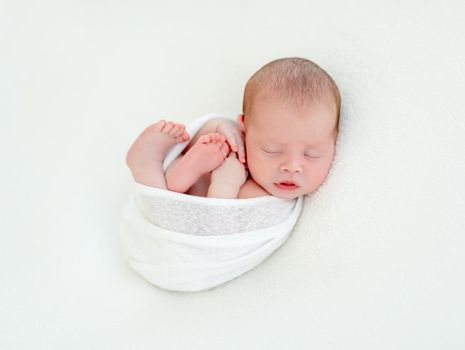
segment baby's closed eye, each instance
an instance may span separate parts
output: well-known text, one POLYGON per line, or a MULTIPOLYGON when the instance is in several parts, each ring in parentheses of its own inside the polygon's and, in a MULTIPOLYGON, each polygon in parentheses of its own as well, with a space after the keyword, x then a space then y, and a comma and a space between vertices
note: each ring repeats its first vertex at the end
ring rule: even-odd
POLYGON ((322 156, 318 155, 305 153, 305 155, 304 153, 305 157, 312 159, 322 158, 322 156))
POLYGON ((279 150, 272 149, 268 149, 262 148, 263 151, 268 154, 272 154, 276 155, 281 153, 281 151, 279 150))
MULTIPOLYGON (((263 151, 267 154, 276 156, 282 154, 282 151, 278 150, 268 149, 262 148, 263 151)), ((322 156, 320 155, 315 154, 311 153, 303 153, 304 157, 308 159, 315 159, 322 158, 322 156)))

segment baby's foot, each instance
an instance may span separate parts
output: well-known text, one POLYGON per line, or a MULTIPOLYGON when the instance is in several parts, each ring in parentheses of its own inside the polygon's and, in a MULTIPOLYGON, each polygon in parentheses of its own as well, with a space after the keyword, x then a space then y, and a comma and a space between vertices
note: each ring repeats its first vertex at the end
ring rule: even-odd
POLYGON ((181 124, 162 120, 145 129, 138 137, 129 150, 126 159, 127 164, 133 175, 135 181, 153 187, 166 188, 166 183, 164 177, 162 165, 164 159, 169 149, 176 144, 189 140, 189 136, 185 130, 185 126, 181 124))
POLYGON ((185 192, 203 175, 210 172, 220 166, 229 152, 230 148, 227 143, 224 135, 217 133, 210 133, 199 138, 195 144, 191 147, 187 153, 168 169, 166 175, 167 179, 168 189, 178 192, 185 192))
POLYGON ((147 161, 163 161, 169 149, 177 143, 180 143, 188 140, 189 136, 185 130, 185 126, 181 124, 169 121, 161 120, 145 129, 136 140, 130 149, 127 156, 127 161, 130 168, 138 165, 147 161))
POLYGON ((190 163, 190 170, 199 174, 199 176, 210 172, 215 169, 220 165, 221 165, 225 158, 228 154, 230 149, 227 143, 224 135, 217 133, 212 133, 201 136, 183 157, 186 163, 190 163))

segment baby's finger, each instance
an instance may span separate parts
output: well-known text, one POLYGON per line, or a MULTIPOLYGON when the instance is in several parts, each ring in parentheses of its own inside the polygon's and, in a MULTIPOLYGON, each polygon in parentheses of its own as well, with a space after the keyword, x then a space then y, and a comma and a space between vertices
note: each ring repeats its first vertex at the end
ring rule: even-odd
POLYGON ((238 159, 243 163, 247 162, 246 161, 245 147, 243 142, 239 142, 237 151, 238 155, 238 159))
POLYGON ((232 152, 237 152, 238 148, 236 138, 232 135, 228 134, 227 136, 226 134, 226 139, 231 148, 232 152))

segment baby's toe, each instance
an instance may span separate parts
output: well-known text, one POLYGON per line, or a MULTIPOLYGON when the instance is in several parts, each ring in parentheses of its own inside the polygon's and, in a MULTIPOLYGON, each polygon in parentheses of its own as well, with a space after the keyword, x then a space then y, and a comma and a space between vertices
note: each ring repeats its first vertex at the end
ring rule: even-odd
POLYGON ((166 121, 165 120, 161 120, 154 124, 156 130, 159 131, 161 131, 165 125, 166 123, 166 121))
POLYGON ((174 127, 174 123, 172 122, 167 122, 161 131, 165 133, 170 133, 170 132, 173 128, 174 127))
POLYGON ((180 137, 176 137, 175 139, 176 143, 182 143, 186 141, 181 135, 180 137))
POLYGON ((210 140, 210 135, 204 135, 200 136, 197 142, 202 143, 210 143, 211 139, 210 140))
POLYGON ((216 143, 221 143, 225 142, 225 138, 222 134, 216 133, 213 134, 213 139, 212 141, 216 143))
POLYGON ((186 141, 190 139, 190 137, 188 133, 184 130, 182 136, 181 136, 183 139, 183 141, 186 141))
POLYGON ((222 143, 226 142, 226 139, 224 135, 220 134, 218 134, 217 142, 222 143))
POLYGON ((174 123, 174 125, 172 129, 170 130, 169 135, 174 137, 178 137, 182 134, 183 130, 182 126, 180 124, 176 123, 174 123))
POLYGON ((179 143, 185 142, 186 141, 190 138, 188 134, 185 130, 185 126, 183 125, 181 125, 181 126, 178 130, 174 137, 176 138, 176 142, 179 143))

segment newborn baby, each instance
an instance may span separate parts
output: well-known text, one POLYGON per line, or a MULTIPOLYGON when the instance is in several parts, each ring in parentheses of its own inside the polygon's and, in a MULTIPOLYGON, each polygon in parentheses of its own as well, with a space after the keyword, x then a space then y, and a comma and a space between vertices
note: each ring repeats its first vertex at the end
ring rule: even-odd
POLYGON ((136 182, 149 186, 200 196, 223 198, 250 198, 271 195, 289 200, 313 192, 321 185, 329 172, 335 151, 340 111, 340 95, 334 80, 315 63, 303 58, 284 58, 270 62, 257 71, 246 84, 243 102, 243 113, 238 116, 236 123, 227 119, 213 119, 207 122, 192 139, 181 155, 163 172, 162 164, 167 152, 176 144, 190 140, 183 124, 162 120, 146 128, 133 144, 127 155, 127 163, 136 182))

